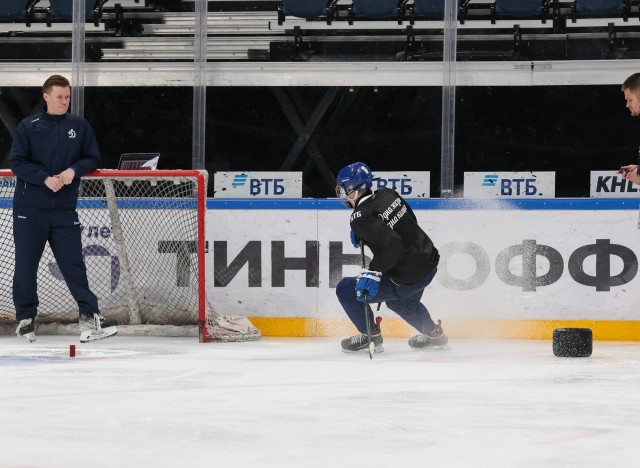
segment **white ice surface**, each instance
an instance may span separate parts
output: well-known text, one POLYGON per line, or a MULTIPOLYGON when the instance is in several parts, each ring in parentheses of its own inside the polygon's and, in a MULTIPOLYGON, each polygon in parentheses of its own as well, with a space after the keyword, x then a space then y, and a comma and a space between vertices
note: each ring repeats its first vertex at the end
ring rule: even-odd
POLYGON ((342 354, 338 339, 266 339, 253 343, 199 344, 192 338, 119 337, 80 346, 75 337, 39 336, 35 343, 18 342, 15 337, 0 336, 0 467, 192 467, 468 467, 599 467, 640 467, 640 343, 595 342, 591 358, 554 358, 549 341, 505 340, 498 341, 452 340, 449 351, 420 352, 409 349, 405 340, 385 339, 385 351, 370 361, 367 354, 342 354), (69 344, 76 344, 79 357, 69 358, 69 344))

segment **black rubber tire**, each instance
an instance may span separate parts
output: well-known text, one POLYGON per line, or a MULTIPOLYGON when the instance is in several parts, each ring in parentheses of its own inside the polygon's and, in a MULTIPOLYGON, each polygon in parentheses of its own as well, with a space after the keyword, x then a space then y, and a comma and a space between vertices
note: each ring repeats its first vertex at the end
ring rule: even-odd
POLYGON ((554 330, 553 335, 553 354, 558 357, 587 357, 591 356, 593 349, 593 337, 592 330, 588 328, 559 328, 554 330))

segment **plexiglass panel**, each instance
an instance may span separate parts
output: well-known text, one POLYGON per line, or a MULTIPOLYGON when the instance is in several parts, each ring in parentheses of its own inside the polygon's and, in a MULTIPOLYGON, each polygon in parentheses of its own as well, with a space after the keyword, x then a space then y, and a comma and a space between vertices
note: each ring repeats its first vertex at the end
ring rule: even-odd
POLYGON ((283 0, 233 0, 198 2, 194 0, 114 1, 79 0, 85 11, 82 42, 75 35, 72 0, 43 0, 14 10, 6 0, 0 13, 0 79, 1 147, 6 156, 16 123, 39 110, 41 83, 54 72, 69 76, 76 91, 86 85, 86 92, 73 100, 95 127, 105 151, 105 167, 114 167, 121 152, 156 150, 166 154, 161 167, 201 167, 214 170, 299 170, 305 173, 305 196, 332 196, 331 178, 343 164, 361 159, 379 170, 430 170, 433 196, 440 196, 443 176, 453 175, 454 196, 459 196, 464 171, 556 170, 557 196, 587 196, 587 171, 608 158, 612 167, 635 159, 635 122, 625 109, 619 84, 637 68, 640 27, 637 5, 622 4, 606 11, 589 9, 581 2, 468 0, 395 2, 395 9, 384 11, 384 2, 338 0, 312 18, 283 0), (448 35, 447 4, 455 9, 455 45, 448 35))
POLYGON ((438 194, 437 177, 440 165, 440 151, 441 89, 437 87, 408 88, 404 87, 266 87, 242 88, 219 87, 209 89, 207 95, 207 151, 206 168, 210 171, 273 171, 284 170, 303 172, 303 197, 335 197, 335 175, 340 168, 355 161, 364 161, 377 171, 431 171, 435 179, 430 192, 438 194))

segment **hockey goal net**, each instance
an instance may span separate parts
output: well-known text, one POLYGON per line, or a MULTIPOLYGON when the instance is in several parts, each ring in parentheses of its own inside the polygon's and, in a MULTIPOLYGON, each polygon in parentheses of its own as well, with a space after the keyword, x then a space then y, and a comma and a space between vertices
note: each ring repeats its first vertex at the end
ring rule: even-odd
MULTIPOLYGON (((245 317, 220 317, 206 297, 205 265, 205 224, 207 171, 165 170, 140 170, 134 171, 98 170, 82 178, 77 208, 82 228, 83 253, 91 289, 98 297, 102 314, 116 320, 124 334, 173 335, 198 335, 201 342, 216 341, 244 341, 258 339, 260 334, 245 317)), ((38 269, 38 330, 45 333, 73 333, 78 321, 78 308, 67 288, 51 250, 47 244, 38 269)), ((12 200, 17 178, 9 171, 0 171, 0 324, 15 324, 15 312, 12 299, 14 253, 12 200)))

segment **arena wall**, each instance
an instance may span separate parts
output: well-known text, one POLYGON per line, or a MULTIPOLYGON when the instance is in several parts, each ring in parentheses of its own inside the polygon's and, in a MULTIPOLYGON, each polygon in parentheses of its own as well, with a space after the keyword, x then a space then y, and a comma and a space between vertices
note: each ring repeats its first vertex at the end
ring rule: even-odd
MULTIPOLYGON (((630 199, 568 199, 479 201, 456 199, 423 199, 410 201, 421 224, 441 252, 441 261, 436 279, 425 291, 423 301, 435 319, 442 319, 446 332, 453 337, 551 338, 552 330, 559 327, 590 327, 594 332, 594 339, 623 340, 640 340, 640 279, 638 275, 638 202, 630 199)), ((335 200, 321 199, 257 200, 209 200, 207 218, 207 293, 219 313, 226 315, 246 315, 267 336, 338 336, 354 332, 335 296, 335 285, 342 276, 357 275, 361 256, 349 241, 349 211, 335 200)), ((415 332, 383 305, 380 311, 384 336, 408 336, 415 332)))

